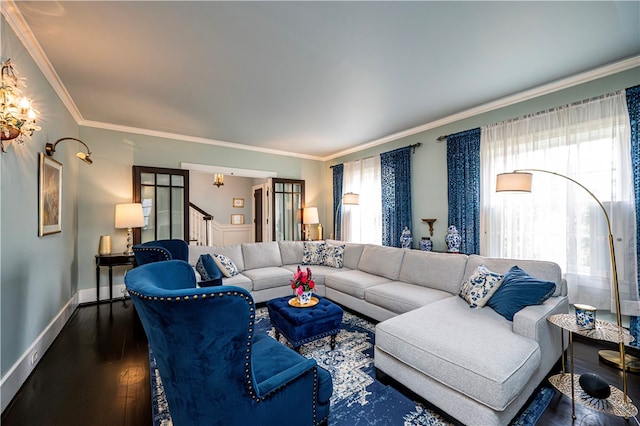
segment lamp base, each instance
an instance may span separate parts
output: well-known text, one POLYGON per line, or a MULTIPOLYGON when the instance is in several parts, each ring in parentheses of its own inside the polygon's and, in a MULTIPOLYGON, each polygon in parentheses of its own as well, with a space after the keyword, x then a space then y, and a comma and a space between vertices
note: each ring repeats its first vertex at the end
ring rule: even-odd
MULTIPOLYGON (((612 350, 602 350, 598 352, 600 360, 607 364, 620 370, 622 370, 622 365, 620 362, 620 352, 612 350)), ((625 360, 626 370, 633 373, 637 373, 640 372, 640 358, 630 355, 625 353, 625 360)))
POLYGON ((125 252, 123 253, 126 255, 133 255, 134 253, 132 249, 133 242, 132 229, 133 228, 127 228, 127 247, 125 252))

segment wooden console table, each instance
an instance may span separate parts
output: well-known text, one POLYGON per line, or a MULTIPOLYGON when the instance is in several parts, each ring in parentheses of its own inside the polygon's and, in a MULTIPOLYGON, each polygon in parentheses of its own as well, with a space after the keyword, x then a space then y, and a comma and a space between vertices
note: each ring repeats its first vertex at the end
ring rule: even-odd
POLYGON ((113 300, 112 290, 113 292, 113 266, 131 266, 135 264, 135 255, 119 254, 110 254, 108 255, 95 255, 96 263, 96 299, 99 303, 100 275, 100 267, 104 266, 109 268, 109 301, 113 300))

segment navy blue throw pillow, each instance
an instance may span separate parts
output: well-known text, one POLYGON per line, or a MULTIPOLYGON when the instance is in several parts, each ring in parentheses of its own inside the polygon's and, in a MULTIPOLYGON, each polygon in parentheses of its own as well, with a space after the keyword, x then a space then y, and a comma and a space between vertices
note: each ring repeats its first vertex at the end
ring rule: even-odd
POLYGON ((486 304, 508 320, 512 321, 515 314, 526 306, 541 304, 551 296, 555 290, 555 283, 538 279, 531 276, 517 266, 513 266, 504 277, 502 284, 489 300, 486 304))
POLYGON ((197 272, 200 274, 202 281, 210 281, 220 279, 223 277, 222 273, 218 267, 210 254, 204 254, 199 257, 196 267, 197 272))

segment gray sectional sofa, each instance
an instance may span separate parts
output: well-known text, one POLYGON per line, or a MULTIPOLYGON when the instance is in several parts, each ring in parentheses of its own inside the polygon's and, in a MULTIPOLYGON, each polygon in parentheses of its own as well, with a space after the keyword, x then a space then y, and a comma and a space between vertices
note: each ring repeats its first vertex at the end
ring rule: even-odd
MULTIPOLYGON (((310 265, 319 295, 380 322, 376 326, 374 363, 376 368, 463 423, 471 425, 506 425, 514 417, 561 356, 562 349, 560 330, 546 321, 548 315, 568 312, 567 290, 558 265, 552 262, 489 258, 473 255, 428 252, 327 240, 327 245, 345 245, 342 268, 319 265, 310 265), (554 294, 541 304, 523 308, 509 321, 489 307, 473 309, 458 295, 462 284, 480 264, 503 275, 515 264, 534 277, 553 282, 557 285, 554 294)), ((189 262, 194 266, 201 254, 222 254, 232 259, 240 274, 223 279, 225 285, 236 285, 250 290, 257 303, 292 294, 289 281, 303 258, 304 243, 300 241, 281 241, 220 247, 189 246, 189 262)))

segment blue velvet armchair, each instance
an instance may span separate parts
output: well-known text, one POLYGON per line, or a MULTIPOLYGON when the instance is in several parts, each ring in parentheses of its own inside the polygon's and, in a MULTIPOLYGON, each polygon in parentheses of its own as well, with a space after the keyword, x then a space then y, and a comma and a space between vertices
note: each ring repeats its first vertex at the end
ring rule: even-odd
POLYGON ((196 288, 195 274, 188 263, 179 259, 141 265, 127 273, 125 282, 146 333, 155 357, 174 425, 180 426, 215 425, 317 425, 327 421, 329 413, 332 382, 330 374, 316 364, 315 360, 304 357, 265 334, 254 334, 255 305, 249 292, 239 287, 223 286, 213 288, 196 288))
POLYGON ((174 259, 188 261, 188 245, 184 240, 174 239, 166 239, 162 240, 157 240, 135 245, 132 248, 137 264, 141 265, 154 262, 174 259))

